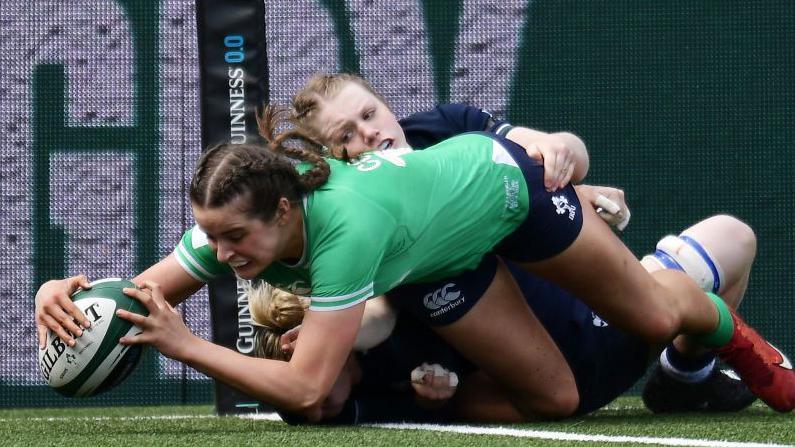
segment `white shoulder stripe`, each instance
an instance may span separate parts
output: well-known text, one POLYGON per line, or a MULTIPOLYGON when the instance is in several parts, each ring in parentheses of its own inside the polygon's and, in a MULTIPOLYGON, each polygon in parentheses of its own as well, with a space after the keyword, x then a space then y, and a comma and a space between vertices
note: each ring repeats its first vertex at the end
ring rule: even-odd
POLYGON ((202 278, 190 268, 190 266, 186 264, 186 261, 180 256, 175 256, 179 265, 182 267, 185 272, 195 279, 201 282, 207 282, 207 278, 202 278))
POLYGON ((177 246, 177 254, 176 259, 182 264, 184 258, 184 262, 188 263, 190 265, 182 265, 184 269, 190 274, 194 276, 191 271, 193 269, 189 268, 192 267, 199 271, 204 275, 206 275, 205 278, 196 278, 205 281, 215 276, 207 271, 187 250, 182 244, 177 246))
POLYGON ((346 309, 352 307, 370 299, 373 296, 372 291, 370 294, 362 296, 360 299, 353 300, 349 302, 344 300, 342 304, 335 306, 322 306, 310 305, 309 309, 315 311, 333 311, 346 309))
POLYGON ((208 241, 206 233, 200 229, 198 225, 195 225, 191 232, 191 240, 192 248, 196 249, 203 246, 208 245, 208 241))
POLYGON ((373 289, 373 281, 360 290, 345 295, 329 297, 317 297, 313 296, 309 297, 313 302, 331 302, 344 300, 352 298, 358 296, 363 295, 372 295, 373 289))

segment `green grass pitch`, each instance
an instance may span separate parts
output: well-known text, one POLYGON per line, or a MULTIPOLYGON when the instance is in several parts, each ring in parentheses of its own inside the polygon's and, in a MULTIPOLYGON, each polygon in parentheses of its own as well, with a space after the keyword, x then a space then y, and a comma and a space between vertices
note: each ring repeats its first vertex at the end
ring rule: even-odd
POLYGON ((406 430, 373 426, 335 427, 290 426, 279 421, 234 417, 215 417, 212 406, 190 406, 17 409, 0 410, 0 446, 178 446, 242 446, 246 445, 303 447, 336 446, 417 446, 421 445, 472 446, 530 445, 537 446, 614 445, 754 446, 762 444, 795 445, 795 414, 777 414, 758 403, 741 413, 715 415, 693 414, 670 416, 655 416, 645 410, 637 397, 624 397, 602 410, 586 417, 553 423, 499 425, 459 425, 443 428, 461 431, 406 430), (579 435, 576 440, 565 439, 570 434, 579 435))

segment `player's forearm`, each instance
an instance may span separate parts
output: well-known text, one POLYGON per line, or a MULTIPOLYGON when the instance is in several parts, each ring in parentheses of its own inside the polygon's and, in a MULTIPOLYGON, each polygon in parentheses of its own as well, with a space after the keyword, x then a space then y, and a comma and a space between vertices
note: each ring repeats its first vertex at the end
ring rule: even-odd
POLYGON ((166 299, 173 307, 183 301, 202 287, 203 283, 190 276, 179 263, 173 253, 172 253, 136 276, 132 281, 137 284, 141 283, 145 280, 153 281, 159 284, 166 299))
POLYGON ((320 405, 325 394, 317 385, 325 381, 319 380, 293 367, 287 362, 246 356, 193 335, 192 340, 186 340, 184 349, 177 359, 210 376, 263 401, 285 410, 307 415, 320 405))
POLYGON ((354 344, 354 350, 361 351, 369 349, 381 343, 389 337, 396 323, 397 312, 389 303, 385 296, 380 296, 369 299, 366 303, 361 325, 354 344))

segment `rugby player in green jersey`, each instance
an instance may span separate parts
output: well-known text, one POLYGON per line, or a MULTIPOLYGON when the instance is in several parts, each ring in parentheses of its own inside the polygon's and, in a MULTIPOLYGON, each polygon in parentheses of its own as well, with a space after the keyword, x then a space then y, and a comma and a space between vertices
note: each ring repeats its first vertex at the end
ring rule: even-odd
MULTIPOLYGON (((208 150, 199 160, 191 186, 191 201, 198 226, 185 235, 175 256, 197 285, 226 270, 246 279, 262 278, 278 287, 310 296, 311 301, 293 357, 288 363, 246 357, 193 336, 169 307, 158 284, 144 280, 142 290, 128 290, 151 310, 148 318, 122 311, 118 314, 144 329, 141 335, 122 339, 122 343, 150 343, 163 353, 276 406, 314 418, 351 351, 367 299, 405 283, 439 280, 475 267, 484 254, 492 251, 569 290, 609 321, 651 343, 665 343, 679 333, 693 335, 698 342, 718 349, 760 398, 779 411, 790 411, 795 403, 795 381, 790 371, 777 366, 768 344, 717 298, 708 298, 689 277, 678 271, 662 270, 649 274, 590 207, 581 207, 571 186, 550 193, 543 185, 543 167, 531 161, 522 148, 503 138, 477 133, 454 137, 424 151, 388 150, 366 154, 351 164, 329 160, 283 141, 301 135, 298 130, 272 137, 271 152, 252 146, 222 145, 208 150), (290 157, 305 162, 298 173, 290 157)), ((478 362, 480 353, 466 345, 473 335, 455 331, 468 325, 478 331, 502 327, 499 307, 481 302, 464 317, 438 332, 462 353, 478 362)), ((523 395, 514 396, 517 409, 524 414, 523 395)), ((576 407, 576 402, 551 402, 557 408, 576 407)), ((527 350, 534 349, 528 338, 523 339, 527 350)), ((540 378, 554 384, 555 376, 540 378)))
MULTIPOLYGON (((150 343, 161 352, 278 407, 317 419, 322 403, 347 358, 364 312, 364 301, 404 283, 442 279, 476 266, 484 254, 493 251, 570 290, 611 322, 651 343, 665 343, 678 333, 694 335, 700 343, 717 348, 763 400, 779 411, 789 411, 795 403, 795 385, 790 371, 777 367, 778 354, 716 298, 710 300, 685 274, 667 269, 649 274, 589 207, 581 207, 570 185, 553 193, 544 188, 543 167, 531 161, 522 148, 502 138, 478 133, 455 137, 424 151, 390 150, 367 153, 352 164, 323 159, 314 153, 282 142, 301 133, 289 132, 272 139, 272 152, 251 146, 222 145, 208 150, 199 161, 191 187, 191 201, 198 226, 187 233, 175 254, 143 273, 142 289, 126 291, 147 305, 149 317, 118 312, 145 330, 138 336, 122 339, 122 343, 150 343), (195 290, 207 279, 230 269, 243 279, 263 278, 277 286, 310 296, 312 305, 304 320, 301 336, 289 363, 251 358, 202 340, 190 333, 168 303, 195 290), (297 172, 292 159, 306 162, 297 172), (175 273, 174 260, 185 270, 175 273)), ((467 327, 478 333, 504 328, 506 342, 523 329, 504 326, 506 305, 483 300, 465 316, 439 333, 477 364, 487 355, 467 327)), ((509 352, 508 365, 493 367, 498 374, 515 375, 517 367, 527 367, 524 374, 537 373, 540 381, 554 388, 562 380, 544 373, 544 363, 527 365, 528 352, 537 349, 536 337, 521 337, 523 348, 509 352)), ((70 317, 58 319, 55 314, 71 312, 61 296, 42 304, 43 313, 68 328, 70 317)), ((513 394, 516 409, 530 417, 539 410, 526 407, 530 392, 513 394)), ((576 407, 577 402, 561 395, 547 416, 576 407)), ((64 283, 46 283, 39 294, 52 297, 64 283)))
MULTIPOLYGON (((409 146, 421 149, 455 135, 469 131, 486 131, 505 136, 529 150, 527 154, 545 164, 545 186, 553 190, 568 183, 582 180, 588 169, 588 155, 582 140, 568 132, 549 133, 512 125, 478 108, 460 104, 446 104, 397 120, 386 100, 364 78, 346 73, 319 73, 312 76, 292 100, 292 120, 324 144, 332 156, 353 158, 372 149, 409 146)), ((678 236, 667 236, 658 243, 656 252, 641 261, 648 271, 671 267, 685 271, 706 291, 717 293, 733 308, 737 309, 744 296, 755 254, 755 237, 752 230, 738 219, 728 216, 715 216, 697 223, 678 236)), ((720 374, 714 357, 680 336, 660 356, 661 360, 644 388, 644 401, 652 411, 698 411, 709 410, 736 411, 748 402, 741 384, 730 375, 720 374), (702 400, 696 395, 709 396, 702 400)), ((580 198, 595 205, 601 218, 621 231, 629 219, 629 211, 625 205, 622 191, 611 188, 577 185, 580 198), (599 206, 606 198, 619 206, 609 207, 599 206)), ((458 315, 464 315, 473 304, 457 307, 458 315)), ((568 373, 562 367, 560 374, 568 373)))

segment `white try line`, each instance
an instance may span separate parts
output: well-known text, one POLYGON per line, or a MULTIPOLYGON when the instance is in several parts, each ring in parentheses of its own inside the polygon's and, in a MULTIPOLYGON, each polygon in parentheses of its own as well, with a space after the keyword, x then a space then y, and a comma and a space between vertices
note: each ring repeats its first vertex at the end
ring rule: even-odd
MULTIPOLYGON (((0 418, 0 423, 5 422, 13 422, 21 419, 34 422, 46 422, 69 421, 79 420, 98 421, 105 421, 116 420, 127 421, 150 420, 174 420, 218 418, 220 416, 207 414, 209 415, 154 415, 132 416, 62 416, 40 417, 10 418, 0 418)), ((232 417, 246 418, 260 420, 276 421, 281 422, 281 418, 276 412, 270 413, 258 413, 234 415, 229 415, 232 417)))
POLYGON ((518 429, 499 427, 484 427, 457 425, 410 424, 373 424, 372 427, 407 430, 421 430, 467 434, 477 434, 539 439, 563 441, 602 442, 648 444, 672 446, 715 447, 794 447, 791 445, 751 442, 724 441, 678 438, 623 436, 616 436, 560 432, 518 429))
POLYGON ((133 421, 140 420, 173 420, 194 419, 217 418, 215 415, 150 415, 148 416, 54 416, 48 417, 0 418, 0 422, 14 422, 22 420, 33 422, 56 422, 81 420, 94 421, 103 421, 120 420, 125 421, 129 420, 133 421))
MULTIPOLYGON (((778 444, 768 443, 675 438, 603 435, 507 428, 503 427, 491 427, 460 425, 392 423, 388 424, 367 424, 368 427, 404 430, 419 430, 467 434, 475 434, 564 441, 628 443, 691 447, 795 447, 791 444, 778 444)), ((245 418, 275 421, 281 420, 277 414, 273 413, 239 415, 245 418)))
MULTIPOLYGON (((454 425, 393 423, 391 424, 367 424, 368 427, 404 430, 418 430, 467 434, 474 434, 550 440, 557 441, 602 442, 645 444, 691 447, 795 447, 791 444, 780 444, 753 442, 726 441, 680 438, 651 437, 602 435, 588 434, 494 427, 454 425)), ((98 420, 96 421, 109 420, 195 419, 214 418, 219 417, 214 415, 154 415, 150 416, 136 416, 70 417, 66 416, 56 417, 24 418, 29 421, 98 420)), ((248 419, 274 421, 282 421, 277 413, 252 413, 231 416, 248 419)), ((19 418, 0 418, 0 422, 11 422, 19 418)))

